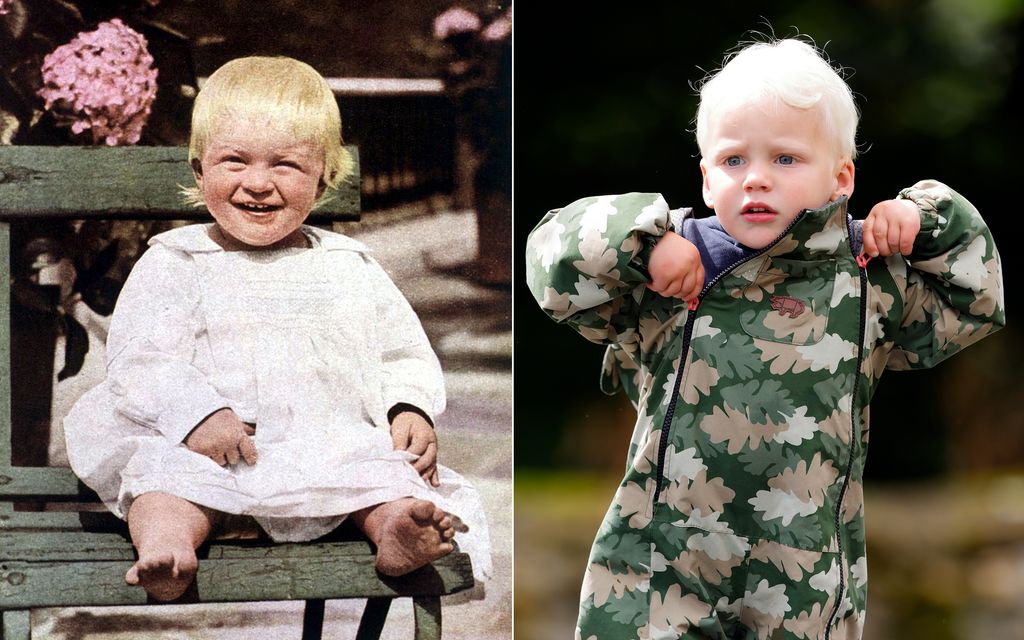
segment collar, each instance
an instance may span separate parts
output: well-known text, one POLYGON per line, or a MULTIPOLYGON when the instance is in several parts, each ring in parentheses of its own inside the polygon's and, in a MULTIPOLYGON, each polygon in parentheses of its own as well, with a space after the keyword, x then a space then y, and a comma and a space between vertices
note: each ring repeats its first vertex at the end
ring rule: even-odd
POLYGON ((850 218, 848 212, 848 196, 842 196, 836 200, 816 209, 806 209, 799 214, 790 226, 765 252, 770 256, 809 261, 844 255, 848 256, 852 254, 850 242, 850 218))
MULTIPOLYGON (((151 246, 158 245, 192 254, 201 253, 214 253, 221 252, 225 250, 208 236, 208 231, 212 223, 187 225, 164 232, 152 237, 147 244, 151 246)), ((314 248, 318 247, 328 251, 342 250, 368 254, 370 249, 363 244, 346 236, 307 225, 302 225, 301 230, 310 240, 314 248)))
MULTIPOLYGON (((817 209, 806 209, 797 216, 787 230, 764 252, 772 256, 808 261, 823 259, 841 252, 849 252, 849 217, 847 213, 848 198, 844 196, 817 209)), ((723 229, 717 217, 712 216, 698 219, 692 218, 692 209, 683 209, 670 212, 675 227, 681 235, 694 244, 700 253, 705 272, 705 286, 730 267, 760 252, 739 243, 723 229)), ((855 231, 859 233, 859 225, 855 225, 855 231)), ((859 247, 855 247, 854 253, 859 252, 859 247)), ((859 243, 859 237, 854 240, 859 243)))

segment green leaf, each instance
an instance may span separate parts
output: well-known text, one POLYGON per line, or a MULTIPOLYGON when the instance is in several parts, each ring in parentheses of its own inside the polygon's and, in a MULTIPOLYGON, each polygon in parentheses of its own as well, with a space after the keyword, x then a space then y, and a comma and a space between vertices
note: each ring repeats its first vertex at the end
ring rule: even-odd
POLYGON ((781 473, 793 464, 793 457, 800 458, 791 450, 787 450, 786 443, 777 443, 766 441, 756 450, 747 449, 738 454, 738 459, 744 466, 744 471, 755 476, 773 477, 781 473))
POLYGON ((695 354, 701 359, 708 361, 717 369, 722 378, 736 378, 744 380, 752 378, 756 374, 763 370, 765 363, 761 361, 751 338, 743 334, 729 335, 724 331, 711 336, 702 336, 693 340, 690 345, 695 354))
POLYGON ((831 407, 835 407, 841 397, 852 391, 854 373, 838 374, 832 378, 820 381, 812 386, 812 390, 824 406, 831 407))
POLYGON ((724 401, 731 407, 746 414, 749 420, 755 424, 765 424, 769 421, 778 424, 784 422, 786 417, 795 413, 795 409, 789 397, 789 391, 784 389, 781 381, 774 379, 769 379, 763 381, 753 380, 749 382, 733 385, 722 389, 721 394, 724 401))
POLYGON ((609 536, 606 541, 610 550, 607 556, 615 558, 616 562, 612 566, 612 572, 617 573, 625 572, 630 567, 634 568, 650 564, 651 550, 651 542, 644 541, 639 534, 631 533, 609 536))
POLYGON ((778 538, 780 543, 802 549, 809 549, 820 547, 823 542, 822 534, 819 523, 815 517, 808 517, 796 516, 788 526, 780 527, 778 538))
POLYGON ((620 598, 611 597, 603 608, 612 613, 612 619, 621 624, 641 626, 645 621, 649 608, 648 593, 639 589, 630 590, 626 589, 620 598))
POLYGON ((685 540, 687 536, 687 528, 682 527, 669 523, 662 523, 659 527, 659 531, 669 543, 673 545, 678 549, 683 549, 685 540))

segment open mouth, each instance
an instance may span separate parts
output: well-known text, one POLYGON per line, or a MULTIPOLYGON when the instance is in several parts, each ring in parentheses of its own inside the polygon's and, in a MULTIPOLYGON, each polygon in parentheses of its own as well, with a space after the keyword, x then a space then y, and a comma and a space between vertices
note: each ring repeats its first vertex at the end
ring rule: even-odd
POLYGON ((775 211, 767 206, 755 205, 746 207, 741 212, 743 218, 751 222, 767 222, 772 220, 777 215, 775 211))
POLYGON ((281 205, 272 205, 256 203, 234 203, 235 207, 244 211, 258 215, 265 215, 281 209, 281 205))

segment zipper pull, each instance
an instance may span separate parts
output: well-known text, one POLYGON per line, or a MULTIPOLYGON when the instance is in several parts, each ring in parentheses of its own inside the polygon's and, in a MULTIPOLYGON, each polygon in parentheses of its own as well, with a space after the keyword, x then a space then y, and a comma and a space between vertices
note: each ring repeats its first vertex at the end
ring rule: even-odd
POLYGON ((699 297, 688 301, 688 310, 692 312, 698 308, 700 301, 699 297))
POLYGON ((865 268, 872 257, 868 255, 862 251, 855 259, 859 267, 863 269, 865 268))

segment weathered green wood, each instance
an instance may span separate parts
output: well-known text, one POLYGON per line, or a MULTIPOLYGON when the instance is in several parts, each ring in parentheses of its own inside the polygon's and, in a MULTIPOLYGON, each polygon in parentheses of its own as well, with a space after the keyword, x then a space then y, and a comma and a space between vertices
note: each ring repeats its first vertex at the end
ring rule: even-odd
POLYGON ((413 598, 415 634, 415 640, 440 640, 442 628, 440 597, 435 596, 413 598))
POLYGON ((382 633, 386 618, 393 600, 392 598, 368 598, 364 610, 356 635, 355 640, 379 640, 382 633))
MULTIPOLYGON (((130 541, 120 534, 79 531, 57 532, 45 530, 34 531, 0 532, 0 560, 52 561, 133 559, 134 555, 130 541)), ((199 549, 200 559, 232 559, 236 560, 269 558, 282 559, 317 558, 327 555, 339 557, 372 556, 369 542, 361 541, 293 543, 286 544, 266 542, 216 541, 199 549)))
MULTIPOLYGON (((78 497, 84 495, 82 487, 73 472, 69 468, 47 467, 10 467, 10 420, 8 419, 3 435, 8 448, 5 464, 0 467, 0 496, 11 499, 27 497, 78 497)), ((10 398, 9 391, 5 397, 10 398)))
POLYGON ((3 611, 2 630, 0 634, 0 639, 5 640, 29 640, 31 636, 30 611, 26 610, 14 610, 10 611, 3 611))
MULTIPOLYGON (((184 204, 180 195, 180 186, 194 186, 194 180, 187 162, 187 147, 74 147, 0 146, 0 219, 15 219, 46 217, 76 219, 94 218, 187 219, 207 219, 208 212, 184 204)), ((353 178, 331 193, 332 199, 314 213, 313 219, 351 220, 358 219, 360 209, 358 159, 358 149, 349 146, 357 168, 353 178)))
POLYGON ((57 531, 73 531, 80 530, 82 526, 79 516, 76 512, 43 512, 13 511, 10 502, 0 502, 0 530, 5 532, 50 530, 57 531))
MULTIPOLYGON (((373 556, 326 556, 315 558, 207 559, 201 561, 195 589, 197 602, 224 602, 274 600, 297 600, 366 597, 434 596, 456 592, 471 587, 472 579, 468 556, 461 554, 451 554, 442 559, 407 575, 395 578, 380 576, 375 569, 373 556)), ((144 604, 147 596, 142 589, 125 585, 123 578, 132 561, 31 562, 5 561, 0 564, 0 609, 58 606, 94 606, 144 604)))
POLYGON ((5 486, 5 478, 13 477, 11 473, 5 473, 11 462, 11 417, 10 354, 11 353, 10 312, 10 224, 0 222, 0 491, 5 486))
POLYGON ((85 532, 57 532, 43 530, 31 532, 0 533, 0 562, 12 561, 47 562, 71 561, 134 560, 135 555, 131 543, 123 537, 115 534, 100 534, 85 532))

